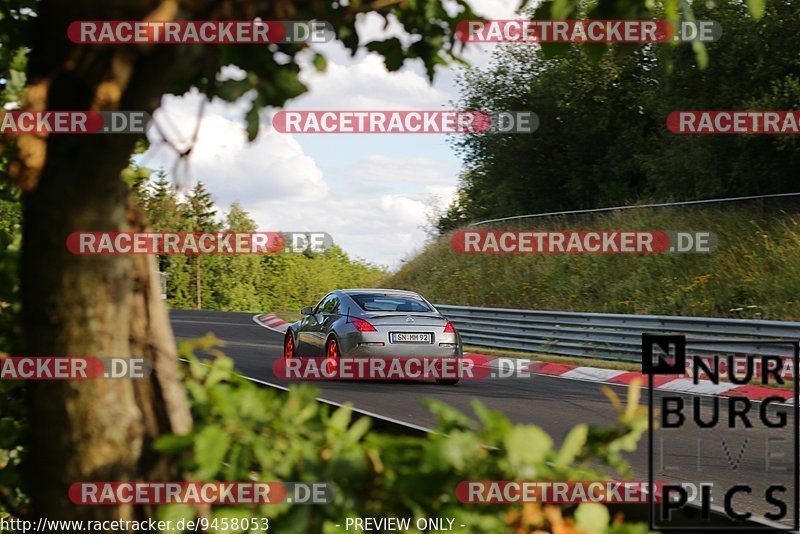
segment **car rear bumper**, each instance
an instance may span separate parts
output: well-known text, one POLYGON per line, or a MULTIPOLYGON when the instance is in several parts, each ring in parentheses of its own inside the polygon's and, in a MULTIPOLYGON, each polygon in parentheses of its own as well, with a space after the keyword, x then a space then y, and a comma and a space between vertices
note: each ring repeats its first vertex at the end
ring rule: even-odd
POLYGON ((452 358, 459 357, 464 353, 458 336, 451 334, 436 336, 432 343, 389 343, 386 334, 376 333, 364 333, 360 332, 345 336, 340 341, 340 349, 342 357, 409 358, 409 357, 452 358))

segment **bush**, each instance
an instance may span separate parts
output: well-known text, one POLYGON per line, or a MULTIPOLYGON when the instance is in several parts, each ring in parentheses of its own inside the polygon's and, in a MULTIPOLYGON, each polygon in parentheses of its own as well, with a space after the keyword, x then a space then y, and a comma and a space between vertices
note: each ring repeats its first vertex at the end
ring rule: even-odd
MULTIPOLYGON (((604 505, 584 503, 575 507, 461 504, 454 498, 457 483, 467 480, 596 480, 630 474, 630 468, 620 453, 633 450, 646 427, 646 412, 638 404, 638 388, 632 388, 626 408, 610 393, 621 415, 614 428, 598 429, 580 423, 569 433, 560 449, 554 448, 552 439, 536 425, 513 425, 505 416, 474 400, 473 408, 477 421, 439 402, 428 403, 438 422, 435 432, 423 437, 401 436, 370 432, 370 419, 354 417, 350 405, 333 410, 315 400, 316 390, 304 385, 292 387, 287 393, 260 387, 236 375, 232 361, 216 349, 218 341, 211 336, 181 345, 181 355, 188 360, 185 377, 196 425, 189 436, 163 436, 156 444, 157 449, 174 453, 179 459, 188 479, 226 481, 285 481, 326 482, 333 485, 336 500, 330 505, 302 506, 287 504, 214 508, 214 518, 267 517, 275 530, 298 532, 335 532, 347 517, 382 516, 411 517, 454 517, 457 523, 469 525, 472 532, 647 532, 646 526, 625 524, 620 517, 612 521, 604 505), (193 354, 198 349, 215 356, 211 361, 199 361, 193 354)), ((169 506, 160 508, 162 519, 194 518, 192 507, 169 506)))
MULTIPOLYGON (((211 335, 179 345, 181 354, 188 362, 184 378, 195 422, 191 435, 165 435, 155 443, 156 449, 173 454, 181 466, 185 480, 326 482, 334 488, 334 501, 328 505, 298 505, 284 504, 213 507, 211 519, 269 518, 271 531, 334 533, 347 517, 450 517, 470 527, 470 532, 647 533, 646 525, 625 523, 620 515, 612 519, 604 505, 591 503, 562 507, 532 503, 521 505, 473 505, 460 503, 454 496, 457 483, 468 480, 598 480, 632 474, 621 453, 633 451, 647 424, 646 412, 639 406, 638 387, 630 387, 627 407, 608 389, 607 393, 620 416, 613 428, 594 428, 581 423, 571 430, 560 448, 555 448, 552 439, 536 425, 513 425, 504 415, 473 401, 475 420, 439 402, 428 403, 437 420, 435 432, 421 437, 370 432, 371 419, 354 416, 350 405, 335 410, 316 401, 317 390, 305 385, 295 386, 285 393, 255 385, 235 374, 233 362, 218 350, 219 341, 211 335), (195 350, 213 355, 212 361, 200 361, 194 354, 195 350)), ((7 517, 12 510, 24 516, 29 512, 23 489, 23 439, 26 423, 17 385, 0 382, 3 415, 0 419, 0 517, 7 517)), ((188 505, 169 505, 158 508, 158 520, 196 519, 198 510, 188 505)))

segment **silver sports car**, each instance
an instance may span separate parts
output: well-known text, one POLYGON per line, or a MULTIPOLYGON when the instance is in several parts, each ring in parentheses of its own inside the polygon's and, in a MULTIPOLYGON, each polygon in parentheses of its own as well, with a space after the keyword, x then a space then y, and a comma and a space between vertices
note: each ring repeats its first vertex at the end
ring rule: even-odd
MULTIPOLYGON (((344 289, 330 292, 314 308, 306 307, 300 311, 305 317, 289 326, 284 341, 284 358, 288 360, 297 357, 324 357, 327 365, 338 365, 339 358, 346 357, 398 358, 409 357, 434 358, 461 358, 463 351, 460 336, 451 323, 436 310, 432 304, 418 294, 410 291, 387 289, 344 289)), ((436 379, 440 384, 454 384, 458 382, 458 378, 436 379)))

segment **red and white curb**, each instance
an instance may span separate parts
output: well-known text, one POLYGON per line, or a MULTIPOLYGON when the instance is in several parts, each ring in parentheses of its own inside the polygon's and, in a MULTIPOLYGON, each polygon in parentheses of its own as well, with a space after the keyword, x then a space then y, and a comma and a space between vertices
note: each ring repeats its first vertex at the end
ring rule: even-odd
POLYGON ((290 323, 287 322, 277 317, 273 314, 258 314, 253 317, 253 321, 260 326, 280 333, 285 333, 288 329, 290 323))
MULTIPOLYGON (((792 390, 766 387, 757 385, 740 385, 724 382, 716 384, 709 380, 700 379, 696 385, 693 379, 679 375, 658 375, 653 378, 654 389, 682 393, 717 396, 741 396, 753 400, 760 400, 772 396, 782 397, 785 404, 793 404, 792 390)), ((526 364, 518 365, 518 369, 537 375, 548 376, 574 380, 596 382, 625 387, 638 378, 643 387, 648 386, 648 376, 638 372, 625 371, 529 360, 523 360, 526 364)), ((285 333, 290 324, 272 314, 258 314, 253 317, 253 321, 260 326, 279 333, 285 333)), ((492 366, 491 361, 500 357, 478 354, 473 354, 489 360, 488 364, 492 366)))
MULTIPOLYGON (((775 396, 783 398, 785 404, 793 404, 793 394, 791 390, 774 388, 756 385, 738 385, 724 382, 716 383, 709 380, 700 379, 696 385, 691 378, 679 375, 658 375, 653 378, 654 389, 683 393, 725 396, 739 396, 746 397, 751 400, 761 400, 770 396, 775 396)), ((571 365, 557 363, 539 362, 528 360, 531 364, 527 370, 533 374, 547 376, 625 386, 637 379, 641 381, 642 386, 647 387, 648 383, 648 376, 642 373, 571 365)))

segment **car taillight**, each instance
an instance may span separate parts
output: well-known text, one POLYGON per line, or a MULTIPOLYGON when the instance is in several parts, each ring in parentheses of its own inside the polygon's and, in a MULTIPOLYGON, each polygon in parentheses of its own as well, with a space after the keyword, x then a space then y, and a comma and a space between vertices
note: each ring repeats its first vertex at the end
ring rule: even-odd
POLYGON ((351 320, 358 331, 363 332, 377 331, 374 326, 367 321, 362 319, 356 318, 351 318, 351 320))
POLYGON ((448 321, 444 329, 444 333, 456 333, 456 331, 454 327, 451 322, 448 321))

